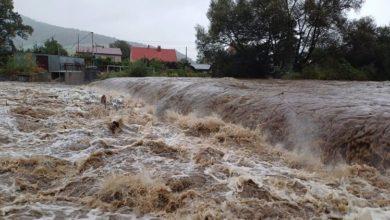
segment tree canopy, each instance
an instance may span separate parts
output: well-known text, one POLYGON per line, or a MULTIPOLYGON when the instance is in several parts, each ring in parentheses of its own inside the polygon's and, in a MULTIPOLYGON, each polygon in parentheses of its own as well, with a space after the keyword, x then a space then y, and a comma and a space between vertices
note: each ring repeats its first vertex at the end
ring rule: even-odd
MULTIPOLYGON (((325 53, 332 56, 341 66, 345 64, 357 69, 362 65, 377 65, 378 60, 386 58, 385 54, 388 43, 388 27, 378 28, 372 20, 366 18, 356 21, 350 21, 347 16, 349 11, 358 9, 362 6, 363 0, 212 0, 207 14, 210 24, 208 29, 200 26, 196 26, 197 36, 197 45, 200 61, 212 63, 214 75, 219 76, 258 77, 280 77, 290 72, 302 72, 309 67, 318 64, 325 53), (382 53, 379 57, 378 52, 382 53)), ((380 64, 384 70, 388 64, 380 64)))
POLYGON ((23 24, 23 21, 20 15, 14 11, 13 0, 0 0, 0 56, 11 52, 16 50, 14 45, 13 40, 16 36, 26 39, 30 35, 31 35, 33 31, 32 27, 23 24))
POLYGON ((110 48, 120 48, 122 52, 122 60, 129 60, 130 58, 130 46, 131 46, 128 42, 120 40, 119 40, 115 41, 116 42, 109 44, 110 48))
POLYGON ((35 45, 33 49, 32 50, 33 53, 40 53, 44 54, 57 55, 68 56, 68 53, 63 47, 60 43, 53 38, 52 38, 45 41, 43 46, 41 46, 35 45))

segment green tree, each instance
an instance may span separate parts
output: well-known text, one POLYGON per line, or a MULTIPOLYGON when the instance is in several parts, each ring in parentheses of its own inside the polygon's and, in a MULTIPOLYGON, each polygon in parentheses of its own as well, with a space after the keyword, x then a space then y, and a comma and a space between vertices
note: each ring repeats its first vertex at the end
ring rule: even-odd
POLYGON ((387 26, 383 27, 377 27, 377 26, 372 18, 367 17, 354 21, 350 22, 344 34, 344 40, 343 51, 345 52, 344 56, 354 67, 366 72, 370 80, 386 80, 390 79, 390 27, 387 26))
POLYGON ((13 0, 0 0, 0 56, 3 57, 0 61, 0 65, 3 65, 5 63, 1 61, 8 59, 3 55, 7 55, 11 52, 15 51, 15 47, 13 41, 14 38, 18 36, 26 40, 28 36, 32 34, 33 30, 32 27, 23 24, 23 21, 20 15, 14 11, 13 0))
POLYGON ((120 48, 122 52, 122 59, 125 60, 129 60, 130 58, 130 49, 131 45, 128 42, 120 40, 119 40, 115 41, 116 42, 109 44, 110 48, 120 48))
POLYGON ((282 73, 293 69, 299 71, 312 61, 312 56, 315 49, 323 47, 337 40, 347 21, 347 11, 361 7, 362 0, 212 0, 207 14, 210 24, 208 30, 200 26, 196 27, 197 35, 197 47, 200 55, 198 59, 213 63, 213 70, 219 72, 223 75, 231 75, 233 72, 228 73, 224 71, 230 71, 223 66, 230 66, 238 76, 262 77, 271 75, 278 77, 282 73))
POLYGON ((378 70, 377 79, 382 80, 390 80, 390 26, 384 26, 386 27, 381 27, 377 28, 377 38, 376 55, 377 53, 376 65, 378 70))
POLYGON ((365 17, 358 20, 348 21, 340 34, 340 40, 321 45, 314 50, 309 64, 305 65, 300 75, 303 78, 333 80, 390 80, 390 26, 378 27, 372 18, 365 17))
POLYGON ((357 10, 362 6, 363 0, 289 0, 286 7, 293 18, 295 22, 294 30, 297 35, 297 43, 295 46, 295 51, 296 51, 294 64, 295 70, 300 70, 311 60, 312 55, 316 48, 325 47, 329 44, 331 44, 338 40, 347 22, 347 12, 351 10, 357 10))
POLYGON ((32 51, 32 52, 36 53, 40 53, 53 55, 57 55, 68 56, 68 53, 63 47, 60 43, 53 38, 46 40, 43 46, 39 46, 35 45, 32 51))

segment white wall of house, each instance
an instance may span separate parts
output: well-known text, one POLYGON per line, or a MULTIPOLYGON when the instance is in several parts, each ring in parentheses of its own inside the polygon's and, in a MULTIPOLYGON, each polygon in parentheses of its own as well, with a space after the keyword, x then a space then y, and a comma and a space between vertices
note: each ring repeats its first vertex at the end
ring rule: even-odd
POLYGON ((113 61, 118 63, 119 62, 123 61, 122 60, 121 56, 111 55, 105 55, 99 54, 95 54, 96 59, 97 58, 101 58, 104 59, 109 58, 113 61))

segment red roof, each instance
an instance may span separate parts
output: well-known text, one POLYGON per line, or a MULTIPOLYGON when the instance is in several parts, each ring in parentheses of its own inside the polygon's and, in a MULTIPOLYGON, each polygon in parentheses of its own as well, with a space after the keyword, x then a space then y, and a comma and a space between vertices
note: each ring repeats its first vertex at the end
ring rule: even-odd
POLYGON ((137 61, 142 59, 146 59, 150 60, 154 59, 159 60, 165 62, 177 62, 177 59, 176 50, 172 49, 166 49, 152 48, 132 47, 131 50, 131 61, 137 61))

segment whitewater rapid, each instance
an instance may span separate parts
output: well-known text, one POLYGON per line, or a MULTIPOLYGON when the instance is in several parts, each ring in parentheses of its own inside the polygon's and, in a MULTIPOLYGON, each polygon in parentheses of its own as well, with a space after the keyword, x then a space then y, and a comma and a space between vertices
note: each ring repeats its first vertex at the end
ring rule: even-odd
MULTIPOLYGON (((190 108, 186 99, 191 97, 192 88, 196 87, 191 81, 183 82, 188 97, 177 98, 178 93, 170 94, 171 83, 166 85, 165 95, 159 88, 156 79, 152 79, 147 87, 134 87, 133 80, 141 80, 144 84, 149 79, 120 79, 93 85, 76 87, 54 84, 33 84, 0 82, 0 219, 52 219, 56 218, 91 219, 151 219, 155 218, 194 219, 251 219, 255 218, 312 219, 344 218, 349 219, 387 219, 390 214, 390 187, 389 176, 378 169, 365 165, 353 165, 341 164, 331 167, 322 163, 318 159, 292 151, 282 145, 274 145, 262 127, 245 127, 211 110, 201 113, 196 110, 208 106, 208 101, 197 102, 190 108), (108 97, 109 103, 107 109, 99 101, 103 94, 108 97), (155 94, 155 102, 147 98, 151 93, 155 94), (175 106, 172 100, 176 100, 181 106, 175 106)), ((219 82, 215 82, 216 86, 200 96, 206 97, 220 91, 229 92, 229 88, 220 86, 219 82)), ((203 87, 204 81, 200 80, 199 86, 203 87)))
POLYGON ((368 164, 384 171, 390 169, 390 156, 389 152, 390 140, 390 82, 352 82, 318 81, 255 80, 238 80, 229 78, 217 79, 187 78, 116 78, 94 83, 98 87, 119 91, 144 100, 157 107, 157 114, 163 114, 167 110, 172 110, 185 114, 195 112, 199 115, 204 116, 216 114, 224 120, 254 129, 259 128, 268 135, 268 140, 273 144, 283 144, 287 149, 303 152, 309 151, 331 164, 343 161, 350 163, 368 164))

